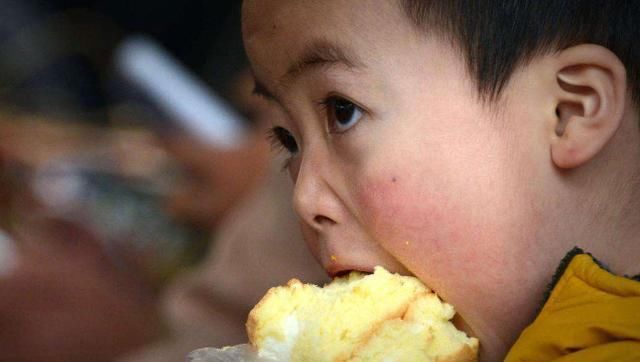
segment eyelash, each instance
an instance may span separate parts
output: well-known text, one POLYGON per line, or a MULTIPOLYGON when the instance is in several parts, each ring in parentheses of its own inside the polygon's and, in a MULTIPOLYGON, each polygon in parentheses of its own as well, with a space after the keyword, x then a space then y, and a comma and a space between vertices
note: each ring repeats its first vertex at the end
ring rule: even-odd
POLYGON ((271 144, 271 148, 277 155, 283 152, 287 152, 289 156, 285 160, 282 166, 282 171, 285 171, 289 169, 292 159, 297 150, 295 151, 290 150, 285 144, 287 142, 282 138, 287 136, 285 133, 289 135, 287 137, 292 137, 289 132, 285 129, 277 126, 270 128, 267 132, 267 138, 271 144))
MULTIPOLYGON (((289 131, 284 128, 279 126, 275 126, 268 130, 267 137, 271 145, 271 147, 276 153, 287 152, 289 155, 285 161, 282 168, 285 172, 289 167, 294 156, 298 151, 297 141, 293 137, 289 131)), ((324 114, 328 115, 330 107, 334 107, 334 103, 338 100, 344 100, 352 104, 359 109, 362 110, 362 108, 354 102, 345 97, 334 95, 330 95, 314 103, 318 104, 324 114)), ((327 116, 327 123, 328 131, 339 136, 345 132, 339 132, 335 130, 335 126, 331 124, 332 120, 327 116)))

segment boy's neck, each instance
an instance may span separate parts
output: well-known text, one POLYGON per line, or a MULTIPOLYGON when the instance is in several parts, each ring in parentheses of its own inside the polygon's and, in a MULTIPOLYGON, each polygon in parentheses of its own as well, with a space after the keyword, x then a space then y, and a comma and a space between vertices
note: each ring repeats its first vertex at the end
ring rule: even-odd
POLYGON ((589 169, 579 175, 586 184, 590 184, 590 194, 594 198, 586 202, 591 213, 582 220, 573 220, 583 224, 584 228, 577 226, 578 234, 577 245, 601 260, 615 274, 628 276, 640 274, 639 259, 640 261, 640 133, 637 112, 633 112, 634 118, 628 118, 610 144, 609 148, 601 158, 593 160, 594 164, 589 169))

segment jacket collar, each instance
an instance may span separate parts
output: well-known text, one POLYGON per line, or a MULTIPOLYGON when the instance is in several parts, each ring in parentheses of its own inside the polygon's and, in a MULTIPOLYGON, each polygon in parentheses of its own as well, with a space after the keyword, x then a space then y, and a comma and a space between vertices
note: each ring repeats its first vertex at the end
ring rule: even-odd
POLYGON ((629 278, 617 276, 608 271, 590 255, 576 248, 563 259, 550 286, 550 292, 539 314, 532 324, 523 331, 507 356, 506 361, 541 360, 551 360, 562 357, 566 360, 608 360, 624 354, 629 360, 640 359, 640 282, 629 278), (629 347, 628 343, 635 343, 635 349, 629 347), (636 355, 629 355, 630 351, 635 351, 636 355), (596 355, 592 353, 615 353, 596 355))
MULTIPOLYGON (((543 300, 541 307, 546 303, 556 285, 563 275, 571 262, 576 256, 584 254, 588 255, 599 268, 603 269, 608 272, 610 271, 606 264, 597 259, 591 254, 576 246, 566 254, 560 262, 552 278, 551 282, 547 285, 547 290, 544 295, 543 300)), ((623 276, 626 278, 632 279, 640 282, 640 274, 633 276, 623 276)))

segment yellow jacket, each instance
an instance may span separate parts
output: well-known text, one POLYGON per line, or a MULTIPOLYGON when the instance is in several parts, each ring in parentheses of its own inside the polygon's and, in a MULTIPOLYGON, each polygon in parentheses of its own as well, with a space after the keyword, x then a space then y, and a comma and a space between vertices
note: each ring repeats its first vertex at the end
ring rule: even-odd
POLYGON ((524 330, 506 357, 506 361, 557 361, 561 362, 586 361, 640 361, 640 282, 614 275, 603 269, 587 254, 581 254, 574 257, 557 283, 540 313, 533 323, 524 330))

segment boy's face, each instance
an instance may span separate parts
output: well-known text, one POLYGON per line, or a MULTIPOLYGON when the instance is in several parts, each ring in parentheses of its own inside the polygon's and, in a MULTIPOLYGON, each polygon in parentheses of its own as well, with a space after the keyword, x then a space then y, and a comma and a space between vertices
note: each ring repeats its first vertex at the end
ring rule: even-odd
MULTIPOLYGON (((546 170, 547 149, 539 145, 546 135, 525 118, 527 101, 499 103, 499 111, 489 109, 477 101, 474 85, 468 78, 462 58, 450 44, 415 29, 394 1, 342 0, 319 1, 283 0, 245 0, 243 28, 247 50, 261 91, 271 94, 288 116, 275 122, 277 133, 292 153, 289 170, 295 183, 294 203, 312 252, 331 275, 354 269, 368 271, 378 264, 398 272, 415 274, 457 309, 466 330, 479 337, 486 351, 495 356, 503 353, 535 311, 541 290, 554 266, 546 253, 539 252, 535 240, 542 238, 542 182, 530 183, 546 170)), ((517 98, 517 92, 508 87, 506 97, 517 98)))

